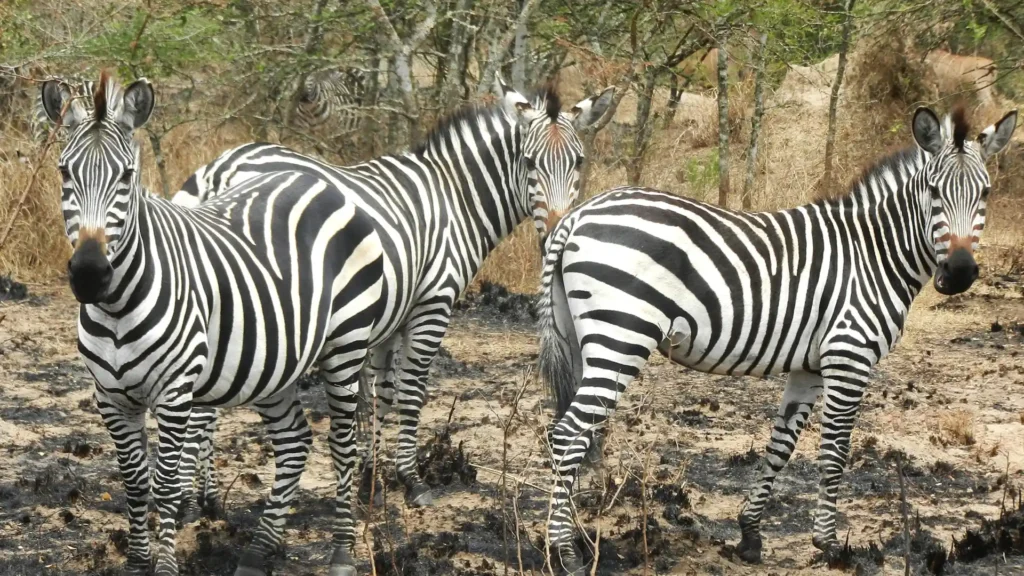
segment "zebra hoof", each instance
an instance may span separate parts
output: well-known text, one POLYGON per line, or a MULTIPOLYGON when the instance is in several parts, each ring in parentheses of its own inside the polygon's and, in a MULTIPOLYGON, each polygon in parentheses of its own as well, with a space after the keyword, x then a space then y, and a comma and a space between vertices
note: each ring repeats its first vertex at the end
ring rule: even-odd
POLYGON ((350 553, 343 548, 336 548, 332 556, 331 563, 328 576, 356 576, 355 562, 350 553))
POLYGON ((358 491, 358 497, 361 504, 365 506, 369 506, 371 502, 371 486, 372 488, 373 501, 372 503, 374 507, 382 507, 384 504, 384 488, 382 483, 377 479, 373 478, 372 470, 367 467, 363 471, 358 491))
POLYGON ((580 559, 574 547, 558 549, 559 561, 565 576, 586 576, 586 566, 580 559))
POLYGON ((264 568, 265 558, 261 555, 251 551, 244 551, 239 561, 234 576, 266 576, 266 572, 264 568))
POLYGON ((430 489, 425 483, 418 483, 409 489, 406 495, 406 500, 408 504, 414 507, 427 507, 433 505, 433 497, 430 489))
POLYGON ((137 559, 129 558, 125 565, 124 572, 125 576, 147 576, 150 572, 151 564, 148 559, 137 559))
POLYGON ((762 540, 760 536, 755 534, 743 534, 741 540, 736 549, 736 554, 742 561, 753 564, 759 564, 761 561, 762 547, 762 540))
POLYGON ((203 515, 203 511, 200 508, 194 501, 190 501, 189 503, 181 507, 177 516, 176 523, 179 530, 184 526, 192 523, 198 520, 203 515))

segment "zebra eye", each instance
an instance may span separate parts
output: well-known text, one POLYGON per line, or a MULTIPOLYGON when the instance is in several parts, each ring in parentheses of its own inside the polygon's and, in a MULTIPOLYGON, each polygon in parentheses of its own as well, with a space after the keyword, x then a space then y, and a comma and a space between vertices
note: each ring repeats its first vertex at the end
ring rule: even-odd
POLYGON ((576 158, 575 163, 575 167, 576 169, 580 169, 584 163, 585 158, 582 156, 576 158))
POLYGON ((928 188, 933 198, 938 198, 939 196, 939 189, 935 186, 929 183, 928 188))
POLYGON ((984 187, 981 194, 981 198, 983 201, 987 199, 990 192, 990 187, 986 186, 987 187, 984 187))
POLYGON ((62 165, 58 167, 63 182, 69 181, 71 178, 70 172, 66 166, 62 165))
POLYGON ((120 180, 120 184, 130 185, 131 181, 134 174, 134 170, 128 167, 122 174, 120 180))
POLYGON ((525 157, 525 161, 526 165, 529 170, 535 170, 536 166, 536 165, 533 159, 529 157, 525 157))

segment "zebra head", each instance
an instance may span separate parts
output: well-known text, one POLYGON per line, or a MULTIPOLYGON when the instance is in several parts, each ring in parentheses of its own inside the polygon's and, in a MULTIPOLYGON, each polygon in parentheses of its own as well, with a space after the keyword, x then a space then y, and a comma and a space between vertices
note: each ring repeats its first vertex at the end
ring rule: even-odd
POLYGON ((920 147, 932 156, 923 170, 923 177, 930 193, 931 205, 931 240, 934 250, 937 266, 933 282, 937 291, 945 295, 959 294, 969 289, 979 272, 973 253, 978 245, 985 221, 985 206, 990 188, 990 179, 984 162, 1003 149, 1009 141, 1016 125, 1016 111, 1010 112, 995 124, 986 128, 974 142, 966 139, 969 128, 963 109, 958 107, 942 124, 931 109, 919 108, 915 113, 912 127, 915 139, 920 147))
POLYGON ((141 188, 139 178, 140 150, 133 138, 134 131, 145 124, 153 110, 154 98, 152 86, 143 78, 123 89, 116 80, 103 73, 92 97, 92 110, 72 94, 65 83, 51 80, 43 84, 41 96, 47 118, 68 130, 68 140, 60 155, 59 168, 62 181, 62 207, 67 235, 75 251, 68 263, 69 280, 76 298, 83 303, 96 303, 105 299, 114 275, 112 261, 117 254, 126 232, 134 224, 141 188))
POLYGON ((558 95, 551 89, 543 89, 531 98, 526 97, 504 83, 500 76, 496 76, 496 90, 501 97, 505 113, 515 120, 523 137, 522 154, 527 170, 527 191, 535 225, 542 241, 579 195, 581 170, 584 155, 583 146, 577 131, 592 124, 601 118, 610 105, 614 91, 613 87, 607 88, 599 95, 586 98, 566 112, 562 111, 558 95))

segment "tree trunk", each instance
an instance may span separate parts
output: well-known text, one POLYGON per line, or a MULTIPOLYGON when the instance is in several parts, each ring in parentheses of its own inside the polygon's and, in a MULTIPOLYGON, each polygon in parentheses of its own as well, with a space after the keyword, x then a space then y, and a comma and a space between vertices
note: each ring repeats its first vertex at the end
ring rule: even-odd
MULTIPOLYGON (((515 89, 522 92, 526 89, 526 84, 528 25, 528 22, 525 18, 517 21, 516 33, 514 41, 512 72, 512 84, 515 89)), ((527 0, 519 0, 520 10, 525 4, 527 0)))
POLYGON ((727 53, 728 29, 727 25, 722 25, 718 34, 717 72, 718 78, 719 151, 719 205, 727 208, 730 189, 729 172, 729 149, 728 64, 727 53))
POLYGON ((664 128, 670 128, 674 122, 674 118, 676 114, 683 90, 680 86, 680 82, 679 75, 672 69, 670 81, 670 91, 664 123, 664 128))
POLYGON ((494 84, 495 74, 500 68, 502 61, 516 37, 520 25, 525 26, 531 11, 539 0, 524 0, 518 13, 515 23, 502 34, 496 32, 489 47, 487 60, 479 78, 476 93, 478 97, 487 93, 494 84))
POLYGON ((652 107, 652 99, 659 70, 658 66, 648 65, 644 72, 644 82, 643 89, 637 96, 637 102, 636 119, 634 129, 633 153, 627 165, 627 183, 632 186, 639 186, 642 175, 644 160, 651 136, 654 123, 649 120, 652 107))
POLYGON ((162 197, 166 199, 169 198, 170 191, 165 158, 162 152, 161 137, 157 134, 155 129, 147 131, 160 177, 162 197))
POLYGON ((826 197, 831 194, 833 185, 832 178, 832 166, 833 162, 836 128, 837 109, 841 86, 847 62, 847 54, 853 26, 853 11, 855 0, 847 0, 845 8, 845 18, 843 26, 836 76, 831 88, 825 149, 825 164, 824 173, 819 191, 819 196, 826 197))
POLYGON ((758 41, 757 51, 755 55, 755 73, 754 106, 751 122, 751 130, 746 162, 746 170, 742 198, 742 208, 749 211, 752 206, 752 197, 754 186, 757 161, 759 135, 764 111, 764 81, 766 65, 766 56, 767 32, 762 32, 758 41))
POLYGON ((472 0, 457 0, 452 18, 447 55, 441 67, 444 71, 443 78, 440 79, 440 94, 439 103, 443 109, 453 109, 462 97, 462 88, 464 81, 462 74, 466 67, 463 61, 466 54, 465 45, 469 35, 469 30, 466 22, 469 12, 472 8, 472 0))

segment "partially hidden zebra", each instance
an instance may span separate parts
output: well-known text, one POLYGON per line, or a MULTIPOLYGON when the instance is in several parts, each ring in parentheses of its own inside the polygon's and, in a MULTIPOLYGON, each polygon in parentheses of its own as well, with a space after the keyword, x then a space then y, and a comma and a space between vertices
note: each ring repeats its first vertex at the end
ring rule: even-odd
POLYGON ((157 423, 158 443, 153 490, 159 514, 156 575, 176 575, 175 523, 182 485, 192 480, 179 466, 193 407, 251 405, 261 416, 275 449, 275 481, 253 539, 239 560, 236 576, 263 576, 265 561, 281 544, 285 519, 310 449, 311 434, 293 382, 314 364, 325 378, 331 422, 329 442, 338 481, 331 576, 353 576, 354 521, 351 509, 351 485, 356 463, 354 424, 359 373, 379 330, 383 312, 383 246, 368 215, 332 183, 309 172, 274 171, 255 176, 199 207, 186 208, 146 195, 140 185, 141 150, 132 135, 149 120, 154 100, 153 87, 143 78, 124 89, 113 79, 101 74, 91 112, 57 80, 43 84, 41 97, 49 119, 66 127, 70 137, 59 158, 65 228, 74 250, 68 266, 70 285, 80 303, 77 346, 96 383, 95 400, 113 441, 126 492, 129 523, 127 573, 149 574, 151 558, 147 519, 151 485, 147 454, 146 411, 152 412, 157 423))
POLYGON ((300 82, 295 97, 291 123, 294 128, 301 131, 308 131, 325 126, 331 127, 338 134, 352 133, 359 128, 360 120, 359 107, 364 90, 364 76, 360 70, 352 68, 315 71, 308 74, 300 82))
POLYGON ((738 521, 743 535, 737 551, 745 561, 759 562, 761 555, 760 521, 775 478, 788 461, 818 397, 823 396, 819 462, 820 480, 812 543, 830 556, 841 548, 836 536, 836 495, 849 453, 852 427, 873 366, 893 349, 901 334, 912 300, 932 277, 936 291, 948 295, 966 291, 979 274, 973 255, 984 225, 990 181, 984 162, 1008 144, 1017 120, 1014 110, 971 142, 962 109, 944 123, 929 109, 918 109, 911 127, 918 146, 885 157, 862 176, 845 197, 772 213, 742 213, 644 188, 618 188, 594 197, 565 215, 549 236, 542 277, 540 370, 557 401, 557 416, 551 432, 554 486, 548 535, 567 573, 582 574, 584 569, 573 543, 572 488, 595 434, 605 426, 623 393, 656 349, 677 363, 706 373, 762 376, 789 373, 758 477, 750 489, 738 521))
MULTIPOLYGON (((236 183, 261 173, 286 169, 311 172, 352 194, 357 204, 371 214, 384 245, 387 302, 384 322, 390 338, 371 352, 366 381, 376 383, 376 410, 373 454, 379 454, 380 430, 385 416, 397 402, 399 425, 396 466, 410 505, 428 505, 433 497, 417 471, 416 436, 420 412, 427 398, 426 382, 429 368, 447 328, 454 303, 473 278, 489 253, 521 222, 531 217, 541 238, 578 197, 583 148, 576 131, 600 118, 611 103, 613 89, 583 100, 564 113, 557 93, 548 86, 527 97, 497 79, 498 105, 465 108, 439 124, 419 147, 407 153, 382 157, 350 167, 335 167, 277 145, 253 143, 228 151, 192 175, 175 198, 185 195, 198 205, 236 183)), ((369 491, 370 467, 365 466, 361 494, 365 501, 369 491)), ((216 501, 216 493, 198 495, 208 503, 216 501)), ((204 434, 213 434, 212 422, 204 434)), ((200 470, 213 470, 201 464, 200 470)), ((201 485, 216 486, 204 480, 201 485)))

